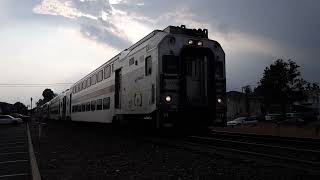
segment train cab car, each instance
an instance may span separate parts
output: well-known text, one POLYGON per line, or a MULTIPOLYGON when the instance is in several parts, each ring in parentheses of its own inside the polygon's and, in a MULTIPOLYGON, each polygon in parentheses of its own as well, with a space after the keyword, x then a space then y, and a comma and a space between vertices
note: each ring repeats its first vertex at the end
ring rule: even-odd
POLYGON ((162 127, 175 126, 186 124, 194 126, 198 125, 207 126, 219 124, 226 125, 226 89, 225 66, 225 55, 223 50, 219 43, 208 38, 208 29, 188 29, 183 25, 179 27, 170 26, 162 30, 155 30, 145 37, 130 47, 124 50, 108 61, 78 81, 68 90, 59 95, 59 114, 61 119, 70 119, 74 121, 81 121, 110 123, 124 120, 134 122, 141 120, 147 120, 153 123, 158 128, 162 127))
POLYGON ((159 54, 159 67, 158 67, 160 79, 158 83, 159 89, 159 101, 158 108, 163 120, 169 123, 175 123, 168 117, 172 116, 175 121, 180 124, 188 123, 192 126, 199 125, 204 125, 206 126, 218 124, 225 125, 225 114, 226 110, 225 99, 226 84, 225 73, 225 54, 218 42, 208 39, 208 30, 194 29, 186 29, 185 26, 177 27, 170 26, 164 30, 168 35, 158 44, 159 54))

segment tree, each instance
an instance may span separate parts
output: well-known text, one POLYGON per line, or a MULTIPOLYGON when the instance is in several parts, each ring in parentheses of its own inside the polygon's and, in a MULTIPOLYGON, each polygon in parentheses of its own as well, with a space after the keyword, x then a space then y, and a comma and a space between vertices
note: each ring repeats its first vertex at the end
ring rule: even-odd
POLYGON ((42 94, 43 98, 44 99, 39 99, 37 103, 36 101, 37 108, 38 107, 44 104, 54 98, 57 94, 56 94, 50 89, 45 89, 42 94))
POLYGON ((38 107, 44 104, 44 103, 43 99, 39 99, 37 103, 36 101, 36 106, 38 107))
POLYGON ((15 111, 15 112, 23 114, 26 113, 27 109, 27 108, 24 104, 20 102, 17 102, 13 104, 13 111, 15 111))
POLYGON ((301 78, 301 72, 298 70, 299 66, 295 62, 290 59, 286 61, 282 59, 278 59, 272 64, 268 67, 266 67, 264 71, 263 76, 258 84, 258 88, 255 88, 255 93, 263 96, 265 101, 266 106, 273 104, 277 104, 281 105, 283 114, 284 112, 285 114, 287 105, 291 104, 296 101, 300 101, 306 99, 306 91, 314 89, 319 89, 319 86, 315 83, 312 84, 308 82, 301 78))
POLYGON ((243 90, 245 94, 251 94, 252 92, 251 86, 249 85, 245 85, 247 86, 242 87, 242 91, 243 90))
POLYGON ((47 102, 54 98, 55 96, 54 92, 50 89, 45 89, 42 94, 42 95, 44 99, 42 99, 46 102, 47 102))
POLYGON ((246 110, 247 115, 249 115, 250 111, 250 110, 249 95, 252 94, 252 90, 250 85, 247 85, 243 87, 242 86, 242 90, 245 94, 245 98, 246 110))

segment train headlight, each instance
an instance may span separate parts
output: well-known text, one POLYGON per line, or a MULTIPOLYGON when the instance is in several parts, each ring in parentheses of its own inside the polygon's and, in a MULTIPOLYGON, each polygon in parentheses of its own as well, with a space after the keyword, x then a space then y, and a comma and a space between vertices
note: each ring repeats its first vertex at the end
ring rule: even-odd
POLYGON ((169 103, 172 101, 172 100, 171 96, 166 96, 165 99, 166 102, 169 103))
POLYGON ((203 42, 202 41, 198 41, 197 44, 198 46, 202 46, 203 44, 203 42))
POLYGON ((217 101, 219 104, 222 103, 222 99, 220 98, 218 98, 217 101))
POLYGON ((188 44, 191 45, 195 42, 194 41, 190 39, 189 41, 188 39, 188 44))

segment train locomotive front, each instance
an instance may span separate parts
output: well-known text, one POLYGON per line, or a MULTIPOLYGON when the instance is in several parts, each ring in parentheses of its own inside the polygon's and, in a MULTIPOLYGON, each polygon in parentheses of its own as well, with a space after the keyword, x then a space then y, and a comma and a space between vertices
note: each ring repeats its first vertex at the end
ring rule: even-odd
POLYGON ((156 114, 156 118, 157 126, 174 126, 187 125, 192 127, 197 126, 226 125, 226 89, 225 66, 225 53, 218 42, 208 39, 208 32, 205 28, 204 30, 187 29, 183 26, 179 27, 170 26, 163 31, 170 33, 158 44, 158 54, 159 64, 158 68, 159 76, 157 97, 158 107, 156 114))

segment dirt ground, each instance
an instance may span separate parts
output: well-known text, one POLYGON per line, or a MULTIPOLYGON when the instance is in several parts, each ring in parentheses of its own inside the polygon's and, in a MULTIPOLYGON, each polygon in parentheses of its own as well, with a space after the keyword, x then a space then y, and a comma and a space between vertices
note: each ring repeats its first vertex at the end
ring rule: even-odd
POLYGON ((314 138, 319 138, 320 140, 320 122, 315 121, 305 125, 299 125, 281 124, 277 124, 273 122, 270 122, 262 121, 257 123, 259 124, 257 125, 243 125, 231 127, 212 127, 211 129, 215 130, 224 131, 236 132, 245 133, 250 133, 266 135, 282 136, 287 137, 293 137, 314 138))

